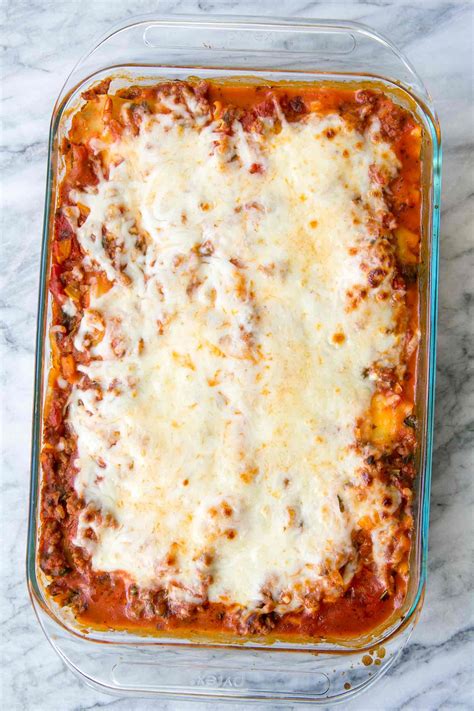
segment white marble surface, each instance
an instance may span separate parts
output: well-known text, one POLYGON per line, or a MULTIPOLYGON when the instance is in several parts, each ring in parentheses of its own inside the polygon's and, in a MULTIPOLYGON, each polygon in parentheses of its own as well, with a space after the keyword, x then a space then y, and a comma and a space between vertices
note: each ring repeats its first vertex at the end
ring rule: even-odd
POLYGON ((401 1, 377 0, 323 3, 300 0, 261 1, 165 0, 157 4, 132 0, 4 0, 0 5, 3 23, 2 98, 3 117, 1 164, 3 211, 1 241, 1 373, 2 393, 1 447, 2 597, 0 611, 3 638, 1 672, 1 708, 42 711, 69 711, 108 707, 124 710, 160 708, 178 711, 186 706, 142 699, 128 700, 107 697, 82 685, 64 666, 48 644, 36 622, 27 595, 24 571, 28 492, 35 324, 49 117, 60 86, 76 59, 88 48, 93 38, 117 21, 159 7, 160 11, 271 14, 351 19, 367 23, 390 36, 408 54, 431 90, 441 119, 444 140, 443 209, 441 251, 437 405, 431 520, 429 575, 426 601, 421 620, 405 652, 386 678, 365 697, 344 706, 355 710, 422 710, 474 708, 472 677, 472 559, 473 377, 468 352, 472 334, 473 210, 472 6, 468 0, 401 1))

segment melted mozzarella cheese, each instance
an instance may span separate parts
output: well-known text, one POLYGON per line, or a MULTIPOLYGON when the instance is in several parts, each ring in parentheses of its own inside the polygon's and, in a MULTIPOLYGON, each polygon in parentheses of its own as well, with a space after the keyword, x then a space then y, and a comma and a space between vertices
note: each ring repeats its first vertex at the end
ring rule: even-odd
MULTIPOLYGON (((356 420, 368 410, 374 386, 363 371, 374 362, 395 364, 400 360, 401 338, 395 331, 397 308, 390 299, 377 299, 380 288, 390 292, 390 276, 355 309, 348 309, 347 291, 366 283, 365 267, 378 263, 367 221, 387 209, 369 174, 371 164, 393 176, 399 167, 394 153, 378 138, 376 125, 362 136, 337 116, 311 115, 296 124, 282 120, 279 133, 267 125, 263 134, 248 133, 235 121, 232 137, 221 134, 209 117, 196 122, 188 106, 169 103, 167 114, 145 117, 138 136, 124 136, 114 144, 109 178, 73 197, 91 211, 77 233, 88 266, 100 267, 114 284, 108 293, 92 296, 74 343, 84 350, 91 331, 103 338, 90 349, 92 360, 79 368, 96 386, 86 389, 78 383, 71 395, 67 418, 77 437, 76 490, 86 502, 102 512, 92 523, 82 514, 75 543, 88 549, 95 570, 123 572, 142 587, 165 587, 171 600, 228 602, 254 609, 270 593, 282 611, 297 608, 310 590, 330 598, 340 592, 340 567, 357 565, 351 534, 362 516, 381 509, 387 487, 361 487, 362 455, 354 448, 356 420), (85 533, 92 526, 94 541, 85 533)), ((389 519, 373 531, 374 554, 382 576, 392 523, 389 519)))

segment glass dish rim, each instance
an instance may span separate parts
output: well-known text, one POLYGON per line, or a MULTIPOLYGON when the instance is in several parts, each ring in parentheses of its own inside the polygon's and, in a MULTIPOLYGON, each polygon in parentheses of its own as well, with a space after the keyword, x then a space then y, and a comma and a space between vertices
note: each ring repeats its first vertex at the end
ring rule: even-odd
MULTIPOLYGON (((314 21, 301 18, 287 21, 283 18, 213 16, 204 19, 200 16, 174 15, 169 17, 143 16, 117 25, 102 37, 95 48, 79 60, 63 86, 53 110, 48 145, 48 160, 40 274, 36 347, 29 521, 27 558, 27 579, 30 594, 56 624, 68 633, 88 642, 122 645, 220 647, 264 651, 320 651, 326 653, 358 653, 388 640, 405 628, 419 607, 422 600, 426 578, 427 550, 434 400, 437 287, 441 143, 438 123, 426 89, 422 96, 402 82, 373 74, 354 74, 354 81, 362 77, 366 80, 382 81, 406 92, 421 110, 429 129, 433 154, 432 158, 431 251, 428 269, 430 276, 430 288, 427 296, 429 308, 428 371, 426 395, 426 419, 423 466, 418 475, 423 477, 420 486, 420 551, 421 559, 417 589, 408 612, 389 628, 384 628, 380 638, 358 647, 335 643, 332 648, 321 647, 321 641, 306 642, 300 646, 295 644, 257 643, 252 639, 239 644, 230 642, 215 643, 205 640, 195 642, 176 637, 169 639, 160 636, 142 637, 132 632, 124 639, 118 639, 116 630, 110 632, 114 639, 96 638, 66 625, 48 605, 38 575, 36 556, 38 521, 36 512, 40 493, 41 410, 43 395, 43 379, 47 371, 45 360, 46 317, 49 300, 47 288, 51 213, 54 209, 52 202, 54 182, 53 168, 54 142, 68 101, 84 83, 90 82, 105 70, 100 69, 83 78, 81 82, 67 90, 69 80, 83 60, 109 38, 118 32, 147 23, 171 22, 179 26, 182 20, 190 25, 228 25, 228 21, 242 25, 249 20, 270 28, 277 26, 289 28, 296 26, 322 27, 326 30, 363 32, 394 47, 387 39, 363 25, 346 21, 314 21)), ((329 76, 339 76, 341 81, 351 76, 349 72, 326 72, 306 70, 294 70, 295 78, 298 73, 312 74, 327 80, 329 76)), ((285 73, 287 69, 247 68, 248 76, 274 72, 285 73)), ((410 64, 398 50, 394 50, 418 80, 423 89, 423 84, 410 64)), ((174 65, 139 64, 143 68, 157 66, 169 69, 174 65)), ((212 70, 218 68, 201 66, 194 69, 212 70)), ((119 67, 107 67, 108 72, 112 73, 119 67)), ((233 66, 228 73, 236 73, 233 66)))

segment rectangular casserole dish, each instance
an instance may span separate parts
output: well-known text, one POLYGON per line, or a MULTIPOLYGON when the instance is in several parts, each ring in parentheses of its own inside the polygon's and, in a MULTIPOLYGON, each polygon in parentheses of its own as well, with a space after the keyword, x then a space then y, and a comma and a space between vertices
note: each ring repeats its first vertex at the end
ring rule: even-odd
POLYGON ((52 116, 40 288, 33 438, 31 500, 28 551, 28 578, 33 604, 46 634, 66 663, 87 681, 106 691, 135 694, 157 694, 170 697, 302 701, 326 703, 356 694, 371 683, 391 665, 408 638, 421 607, 426 573, 427 539, 434 379, 437 255, 440 177, 440 148, 439 127, 426 90, 410 65, 387 41, 363 27, 345 23, 280 20, 175 17, 142 19, 115 29, 77 64, 60 95, 52 116), (47 286, 51 224, 55 204, 58 175, 58 143, 68 125, 68 117, 77 106, 81 92, 104 77, 116 76, 119 81, 147 84, 160 79, 185 79, 192 75, 209 78, 245 76, 273 81, 372 83, 415 114, 424 129, 423 150, 423 222, 420 277, 420 327, 422 335, 418 363, 417 417, 419 422, 419 440, 410 581, 407 598, 396 619, 375 634, 345 643, 261 643, 231 639, 209 641, 195 638, 144 638, 125 633, 82 630, 46 596, 37 561, 41 426, 49 354, 46 339, 50 310, 47 286), (116 57, 126 60, 117 65, 116 57))

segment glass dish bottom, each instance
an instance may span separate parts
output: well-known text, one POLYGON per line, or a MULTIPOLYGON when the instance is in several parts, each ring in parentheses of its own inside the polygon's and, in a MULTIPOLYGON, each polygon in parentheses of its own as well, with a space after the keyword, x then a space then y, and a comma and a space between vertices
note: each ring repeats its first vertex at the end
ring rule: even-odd
POLYGON ((165 700, 267 703, 271 707, 292 704, 326 705, 349 700, 367 689, 395 664, 414 627, 422 606, 426 569, 434 386, 440 172, 439 126, 422 83, 403 56, 386 40, 364 27, 344 22, 212 17, 207 19, 178 17, 135 20, 115 29, 80 61, 69 77, 57 101, 51 125, 38 324, 28 561, 28 578, 33 606, 46 636, 69 668, 83 681, 99 691, 123 697, 152 697, 165 700), (333 645, 257 646, 251 643, 217 645, 184 640, 149 639, 109 632, 97 639, 63 622, 57 610, 49 609, 40 572, 36 565, 39 519, 41 420, 46 385, 45 366, 50 356, 46 336, 49 315, 47 289, 49 237, 54 206, 58 161, 57 146, 82 89, 113 72, 124 72, 142 82, 152 77, 176 79, 197 75, 203 78, 254 76, 269 81, 374 81, 397 93, 417 114, 426 131, 425 184, 425 223, 422 249, 421 314, 422 332, 419 405, 420 445, 414 514, 415 523, 409 592, 400 614, 407 615, 395 631, 383 633, 383 640, 366 642, 364 646, 347 648, 333 645))

